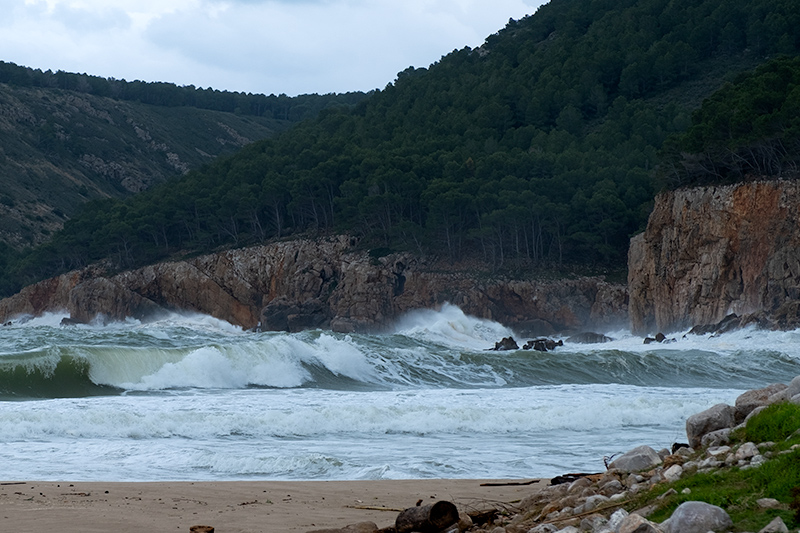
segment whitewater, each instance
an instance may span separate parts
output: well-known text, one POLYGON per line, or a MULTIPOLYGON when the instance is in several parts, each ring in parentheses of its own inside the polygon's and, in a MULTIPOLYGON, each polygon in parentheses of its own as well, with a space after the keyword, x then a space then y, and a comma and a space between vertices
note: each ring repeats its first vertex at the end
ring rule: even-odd
POLYGON ((178 314, 150 323, 133 322, 62 327, 60 314, 18 321, 0 328, 0 459, 5 480, 165 481, 170 480, 313 480, 455 478, 529 478, 604 470, 604 459, 644 443, 659 449, 685 440, 685 418, 720 402, 732 403, 741 392, 800 376, 800 331, 768 332, 748 329, 717 336, 673 335, 675 343, 647 345, 627 331, 606 332, 614 341, 602 344, 566 344, 550 352, 489 350, 499 338, 511 335, 522 344, 526 339, 498 323, 469 316, 453 305, 407 314, 392 330, 377 334, 343 334, 317 330, 298 333, 251 333, 210 317, 178 314))

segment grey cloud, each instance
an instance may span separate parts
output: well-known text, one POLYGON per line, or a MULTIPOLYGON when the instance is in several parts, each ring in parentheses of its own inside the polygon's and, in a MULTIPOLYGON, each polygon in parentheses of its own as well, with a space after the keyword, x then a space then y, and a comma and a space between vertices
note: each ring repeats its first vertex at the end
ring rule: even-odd
POLYGON ((126 29, 130 27, 131 23, 131 19, 123 10, 116 8, 108 8, 97 11, 80 8, 74 8, 59 2, 49 17, 56 20, 72 30, 76 30, 84 32, 95 32, 113 29, 126 29))

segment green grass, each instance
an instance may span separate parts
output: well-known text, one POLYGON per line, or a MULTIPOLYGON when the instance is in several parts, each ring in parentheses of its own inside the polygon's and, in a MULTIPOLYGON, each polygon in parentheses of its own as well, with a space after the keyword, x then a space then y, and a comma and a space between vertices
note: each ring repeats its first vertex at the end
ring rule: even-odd
POLYGON ((750 419, 741 435, 737 435, 737 440, 744 442, 766 442, 770 441, 780 443, 782 448, 786 448, 792 444, 800 442, 800 434, 797 433, 800 428, 800 406, 789 403, 777 403, 769 406, 762 412, 750 419))
POLYGON ((728 512, 734 523, 733 531, 758 531, 779 515, 790 529, 800 527, 800 510, 794 511, 800 504, 800 447, 782 455, 776 452, 786 450, 794 444, 800 443, 800 406, 784 403, 772 405, 751 419, 744 430, 736 433, 734 445, 745 442, 776 442, 771 450, 777 454, 760 467, 748 469, 725 468, 712 472, 687 475, 673 484, 661 484, 647 492, 636 497, 627 507, 629 511, 649 505, 657 505, 658 509, 648 519, 660 523, 669 517, 680 504, 689 501, 703 501, 723 508, 728 512), (761 498, 774 498, 792 510, 761 509, 756 502, 761 498), (661 500, 656 499, 671 488, 678 492, 661 500), (690 494, 681 493, 688 487, 690 494))

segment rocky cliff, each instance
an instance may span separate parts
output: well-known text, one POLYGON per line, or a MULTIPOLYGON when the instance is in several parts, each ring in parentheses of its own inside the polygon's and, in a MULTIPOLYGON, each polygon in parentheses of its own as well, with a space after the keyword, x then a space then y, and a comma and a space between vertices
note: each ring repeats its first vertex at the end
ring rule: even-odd
POLYGON ((292 331, 318 327, 342 331, 364 331, 384 328, 405 312, 449 302, 476 316, 494 319, 528 335, 620 326, 627 322, 627 294, 625 286, 610 284, 598 278, 581 278, 552 281, 513 280, 481 277, 468 271, 448 268, 408 254, 393 254, 378 259, 354 248, 355 242, 347 236, 315 240, 298 240, 223 252, 183 261, 164 263, 114 275, 106 275, 96 268, 73 272, 28 287, 15 296, 0 301, 0 319, 4 322, 23 315, 38 315, 50 311, 67 311, 75 321, 86 322, 98 318, 117 321, 128 317, 146 319, 168 311, 182 310, 208 314, 246 328, 292 331))
POLYGON ((762 328, 797 328, 800 293, 800 181, 771 180, 745 183, 737 185, 701 187, 661 193, 657 198, 645 232, 632 238, 629 253, 629 312, 633 331, 641 334, 657 331, 675 331, 698 325, 714 324, 733 313, 739 316, 737 326, 756 321, 762 328))

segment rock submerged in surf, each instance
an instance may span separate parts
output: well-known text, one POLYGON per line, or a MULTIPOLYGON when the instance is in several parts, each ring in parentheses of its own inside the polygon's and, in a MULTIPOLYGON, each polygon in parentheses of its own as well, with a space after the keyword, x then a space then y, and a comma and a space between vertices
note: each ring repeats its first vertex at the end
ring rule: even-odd
POLYGON ((509 336, 501 339, 501 341, 495 343, 495 347, 490 350, 495 351, 501 351, 518 350, 519 346, 513 338, 514 337, 509 336))
POLYGON ((540 338, 538 339, 530 340, 523 345, 523 350, 528 350, 532 349, 538 351, 550 351, 554 349, 559 346, 563 346, 563 341, 554 341, 553 339, 545 338, 540 338))
MULTIPOLYGON (((529 340, 522 346, 522 350, 550 351, 559 346, 563 346, 563 341, 557 341, 547 338, 539 338, 537 339, 529 340)), ((491 351, 502 351, 519 350, 520 348, 516 341, 511 337, 506 337, 497 342, 496 341, 494 348, 490 348, 491 351)))
POLYGON ((663 333, 659 332, 655 337, 646 337, 643 342, 644 344, 659 343, 667 344, 677 342, 676 338, 667 338, 663 333))

